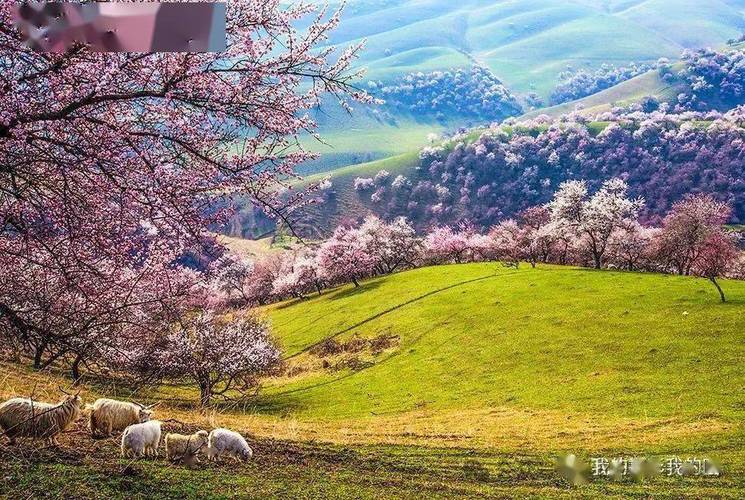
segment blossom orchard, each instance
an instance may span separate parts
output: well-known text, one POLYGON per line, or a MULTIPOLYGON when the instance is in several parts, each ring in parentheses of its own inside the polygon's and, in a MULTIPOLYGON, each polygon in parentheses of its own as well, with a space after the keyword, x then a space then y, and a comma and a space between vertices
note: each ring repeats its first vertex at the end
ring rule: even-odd
POLYGON ((729 206, 708 195, 691 195, 675 204, 660 227, 646 226, 638 220, 645 200, 628 197, 628 187, 623 180, 615 178, 607 181, 594 193, 590 193, 584 181, 569 181, 562 184, 548 204, 527 208, 514 219, 506 219, 482 233, 469 224, 433 227, 422 236, 417 236, 411 224, 403 217, 387 222, 370 215, 357 227, 343 226, 337 228, 328 240, 297 252, 285 252, 272 286, 260 287, 270 294, 252 302, 260 303, 292 297, 301 298, 311 293, 321 293, 324 288, 350 282, 359 287, 362 279, 426 265, 488 261, 500 261, 515 268, 525 261, 534 267, 540 263, 567 264, 597 268, 670 273, 708 278, 719 289, 722 300, 726 299, 717 279, 722 277, 743 278, 743 260, 737 234, 726 230, 724 225, 730 214, 729 206))

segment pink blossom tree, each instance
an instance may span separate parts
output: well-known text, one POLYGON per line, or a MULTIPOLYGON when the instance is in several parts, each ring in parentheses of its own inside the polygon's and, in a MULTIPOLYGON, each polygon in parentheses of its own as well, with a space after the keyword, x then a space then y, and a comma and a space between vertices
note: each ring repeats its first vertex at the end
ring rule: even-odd
POLYGON ((641 268, 645 262, 653 261, 654 243, 659 233, 659 229, 643 226, 637 222, 633 223, 619 228, 612 233, 608 244, 609 260, 618 266, 631 271, 641 268))
POLYGON ((319 265, 314 251, 310 249, 305 249, 292 255, 287 259, 288 266, 280 275, 276 277, 273 283, 273 294, 278 297, 286 297, 288 296, 301 298, 310 291, 316 291, 320 296, 324 285, 321 269, 319 265))
POLYGON ((523 231, 523 244, 524 248, 523 253, 525 258, 530 262, 532 267, 536 266, 537 262, 547 262, 554 248, 556 238, 550 224, 550 212, 546 206, 534 206, 524 210, 518 215, 518 219, 523 231))
POLYGON ((376 267, 381 274, 389 274, 403 267, 413 267, 419 256, 421 244, 414 229, 404 217, 400 217, 389 223, 385 222, 374 216, 368 216, 358 230, 367 242, 367 253, 374 259, 376 267))
POLYGON ((230 253, 222 257, 212 264, 212 270, 210 278, 203 285, 203 296, 196 300, 202 300, 201 305, 213 310, 220 310, 225 308, 245 306, 250 303, 251 295, 250 279, 255 269, 254 263, 249 259, 230 253))
POLYGON ((445 263, 450 262, 461 263, 470 260, 473 251, 471 239, 474 233, 471 229, 455 230, 447 226, 441 226, 433 229, 427 234, 423 241, 423 252, 426 259, 434 263, 445 263))
MULTIPOLYGON (((285 6, 278 0, 236 0, 227 4, 226 30, 227 50, 219 53, 99 53, 78 45, 62 53, 42 53, 29 48, 13 25, 13 1, 0 4, 0 280, 0 327, 9 329, 3 334, 58 340, 53 352, 45 340, 33 340, 37 353, 67 352, 73 337, 101 338, 135 322, 146 323, 150 311, 141 304, 177 302, 183 287, 171 287, 176 262, 187 252, 204 248, 209 226, 225 221, 234 200, 239 197, 286 221, 303 201, 289 189, 298 163, 312 156, 297 143, 298 134, 316 127, 306 111, 318 105, 323 94, 333 94, 346 106, 345 97, 367 99, 349 85, 356 75, 348 71, 359 45, 337 54, 330 46, 320 47, 340 20, 339 12, 303 21, 318 8, 312 5, 285 6), (73 316, 77 326, 61 329, 73 316)), ((183 276, 198 282, 201 277, 186 272, 183 276)))
POLYGON ((709 234, 701 244, 697 258, 692 267, 692 273, 709 279, 717 289, 722 302, 726 301, 725 295, 717 279, 727 274, 733 267, 739 256, 739 251, 732 236, 721 231, 716 231, 709 234))
POLYGON ((257 259, 253 263, 253 269, 244 282, 244 288, 248 304, 253 305, 262 305, 270 302, 273 298, 274 282, 282 273, 285 266, 285 258, 280 254, 270 254, 257 259))
POLYGON ((155 347, 145 346, 141 352, 148 370, 162 377, 173 380, 188 379, 194 381, 200 389, 200 401, 203 406, 208 405, 214 396, 223 396, 232 390, 241 391, 251 386, 256 375, 270 368, 281 360, 279 350, 272 344, 266 324, 250 316, 240 316, 231 320, 219 317, 212 313, 203 311, 186 318, 181 323, 173 324, 168 334, 160 340, 153 340, 155 347))
POLYGON ((644 203, 642 199, 631 199, 627 197, 627 185, 623 180, 617 178, 605 181, 597 192, 588 198, 588 190, 585 181, 570 181, 562 183, 548 207, 557 231, 572 232, 579 241, 580 247, 591 255, 595 268, 600 269, 604 263, 603 259, 611 236, 616 229, 629 225, 637 220, 639 211, 644 203))
POLYGON ((369 254, 369 237, 358 229, 349 228, 344 226, 338 226, 330 238, 320 246, 317 256, 321 271, 321 275, 328 283, 338 283, 351 282, 359 288, 359 281, 373 273, 376 263, 374 257, 369 254))
POLYGON ((528 255, 530 243, 525 236, 526 231, 518 225, 516 221, 512 219, 508 219, 495 226, 489 233, 490 238, 497 258, 506 265, 518 267, 521 259, 528 255))
POLYGON ((722 232, 722 227, 729 219, 732 213, 731 208, 728 204, 715 200, 712 196, 703 194, 690 196, 675 204, 670 212, 664 219, 662 231, 660 235, 658 254, 660 259, 679 274, 683 275, 690 274, 704 248, 704 243, 711 234, 722 232))

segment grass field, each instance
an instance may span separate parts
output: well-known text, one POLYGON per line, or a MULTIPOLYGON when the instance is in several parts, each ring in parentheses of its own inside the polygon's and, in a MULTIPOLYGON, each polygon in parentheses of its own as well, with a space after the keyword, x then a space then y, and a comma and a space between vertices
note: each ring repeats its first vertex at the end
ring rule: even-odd
MULTIPOLYGON (((729 301, 722 305, 710 283, 695 278, 543 266, 514 270, 487 263, 417 269, 364 282, 360 288, 343 287, 306 300, 269 306, 265 310, 286 353, 286 374, 265 380, 260 396, 241 408, 222 405, 208 412, 196 412, 190 405, 197 395, 186 387, 169 387, 137 397, 166 401, 160 412, 172 430, 225 425, 250 433, 257 459, 248 465, 207 465, 191 470, 148 460, 131 464, 117 458, 115 440, 91 441, 81 428, 63 437, 64 450, 32 452, 26 447, 0 448, 0 494, 60 492, 86 497, 154 498, 195 497, 205 488, 215 496, 334 498, 574 497, 627 496, 738 498, 745 487, 745 444, 743 382, 745 378, 745 282, 723 281, 729 301), (716 478, 658 478, 644 482, 595 480, 584 486, 571 487, 552 470, 555 455, 570 452, 583 456, 692 456, 716 458, 722 462, 723 476, 716 478), (332 337, 342 350, 328 349, 332 337)), ((55 398, 58 378, 5 363, 0 381, 0 397, 30 393, 34 388, 40 397, 55 398)), ((91 385, 84 390, 87 400, 103 393, 130 397, 124 390, 91 385)))

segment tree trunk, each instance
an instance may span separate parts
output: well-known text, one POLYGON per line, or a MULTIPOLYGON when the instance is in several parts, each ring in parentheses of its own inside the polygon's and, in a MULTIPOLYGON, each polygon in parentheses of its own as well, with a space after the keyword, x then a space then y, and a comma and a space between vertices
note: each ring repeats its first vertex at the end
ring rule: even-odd
POLYGON ((352 281, 355 287, 356 288, 360 286, 358 280, 354 277, 353 276, 352 281))
POLYGON ((722 289, 718 283, 715 277, 709 277, 710 280, 714 285, 717 289, 720 295, 721 300, 723 303, 726 302, 726 298, 724 293, 722 289))
POLYGON ((80 370, 80 364, 82 360, 82 356, 78 355, 74 361, 71 366, 71 372, 72 382, 73 386, 78 386, 80 382, 81 377, 80 370))
POLYGON ((601 256, 595 252, 593 252, 593 256, 594 264, 595 269, 601 269, 602 265, 601 256))
POLYGON ((204 407, 208 406, 211 400, 212 395, 211 384, 207 383, 200 382, 200 406, 204 407))
POLYGON ((46 343, 42 343, 35 348, 34 359, 34 366, 33 364, 34 369, 38 370, 42 368, 42 360, 44 352, 46 347, 46 343))

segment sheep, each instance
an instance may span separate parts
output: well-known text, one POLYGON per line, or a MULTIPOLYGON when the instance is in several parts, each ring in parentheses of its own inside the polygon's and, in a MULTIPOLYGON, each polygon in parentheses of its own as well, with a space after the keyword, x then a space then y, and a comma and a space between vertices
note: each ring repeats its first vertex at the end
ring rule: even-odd
POLYGON ((121 447, 121 454, 123 458, 149 456, 157 457, 161 434, 161 422, 157 420, 151 420, 146 422, 131 425, 126 428, 122 434, 121 447))
MULTIPOLYGON (((176 461, 181 460, 189 463, 200 452, 202 448, 206 446, 208 441, 208 434, 206 430, 201 430, 191 435, 185 435, 174 433, 168 433, 165 438, 166 457, 170 461, 176 461)), ((197 458, 195 461, 198 462, 197 458)))
POLYGON ((100 433, 106 436, 111 436, 114 431, 120 431, 133 424, 142 423, 149 421, 152 415, 152 409, 154 405, 144 406, 137 403, 133 403, 104 398, 100 398, 95 401, 91 408, 89 419, 89 428, 92 435, 95 436, 100 433))
POLYGON ((208 440, 207 456, 209 460, 213 461, 224 455, 232 456, 234 459, 246 461, 253 456, 253 452, 244 438, 239 433, 223 428, 211 430, 208 440))
POLYGON ((67 397, 57 404, 44 403, 25 398, 13 398, 0 405, 0 428, 8 438, 11 445, 15 445, 17 437, 30 437, 34 439, 41 438, 45 439, 49 445, 58 446, 57 435, 65 430, 79 418, 82 402, 79 391, 73 395, 66 393, 67 397))

